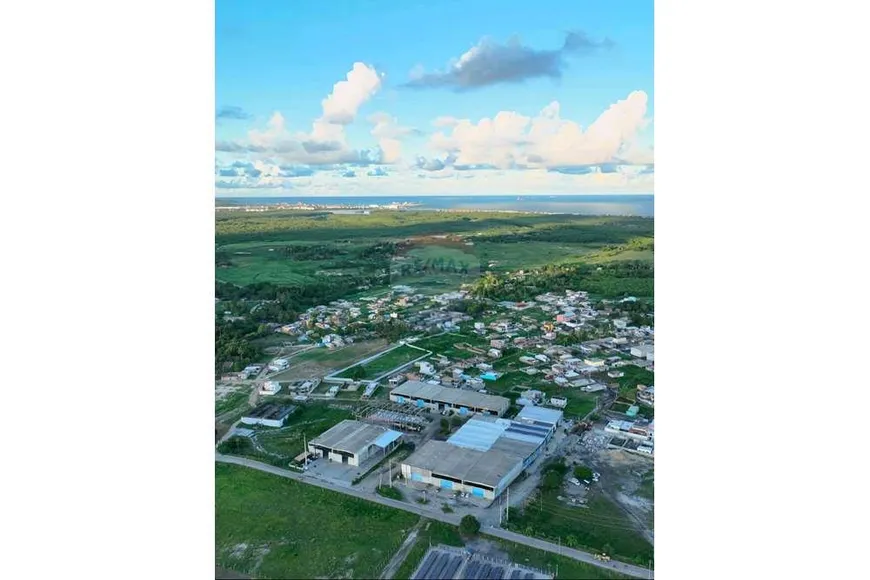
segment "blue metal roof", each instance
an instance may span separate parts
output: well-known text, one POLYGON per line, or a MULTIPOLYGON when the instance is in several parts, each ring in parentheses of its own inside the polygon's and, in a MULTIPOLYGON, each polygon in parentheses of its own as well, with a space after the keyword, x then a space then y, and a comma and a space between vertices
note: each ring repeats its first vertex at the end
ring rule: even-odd
POLYGON ((448 443, 461 447, 483 451, 489 450, 495 442, 504 432, 507 426, 501 423, 484 421, 472 419, 467 422, 452 436, 448 439, 448 443))
POLYGON ((394 430, 389 430, 382 434, 374 441, 374 445, 379 446, 377 447, 385 448, 398 439, 402 436, 402 432, 392 431, 394 430))

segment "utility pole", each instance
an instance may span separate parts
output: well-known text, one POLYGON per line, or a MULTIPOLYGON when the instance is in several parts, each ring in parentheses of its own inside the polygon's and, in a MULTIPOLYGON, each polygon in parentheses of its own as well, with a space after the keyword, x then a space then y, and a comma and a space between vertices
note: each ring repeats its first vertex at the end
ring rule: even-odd
POLYGON ((510 508, 509 499, 509 486, 507 490, 506 512, 506 516, 505 521, 509 521, 509 512, 510 508))
POLYGON ((392 470, 391 472, 392 464, 392 460, 390 460, 389 463, 389 484, 392 489, 392 470))
POLYGON ((559 535, 558 542, 558 553, 560 557, 561 555, 561 538, 559 535))
POLYGON ((303 443, 304 447, 303 451, 305 455, 304 456, 304 460, 303 471, 307 470, 307 442, 304 432, 303 435, 303 443))

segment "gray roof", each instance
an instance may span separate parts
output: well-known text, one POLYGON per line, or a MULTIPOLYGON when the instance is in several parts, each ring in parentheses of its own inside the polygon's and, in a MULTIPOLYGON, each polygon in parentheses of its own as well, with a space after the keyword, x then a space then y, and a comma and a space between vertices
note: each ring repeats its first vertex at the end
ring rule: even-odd
POLYGON ((513 440, 499 439, 486 452, 456 446, 444 441, 430 440, 402 463, 418 469, 426 470, 449 476, 470 483, 478 483, 495 488, 508 473, 538 448, 536 445, 513 440))
POLYGON ((486 409, 502 413, 510 406, 510 400, 504 397, 479 393, 475 391, 446 387, 415 381, 408 381, 391 391, 391 394, 410 398, 419 398, 433 400, 448 403, 455 405, 486 409))
POLYGON ((353 420, 344 420, 312 440, 310 444, 355 454, 359 454, 369 446, 373 444, 385 433, 390 430, 380 426, 353 420))

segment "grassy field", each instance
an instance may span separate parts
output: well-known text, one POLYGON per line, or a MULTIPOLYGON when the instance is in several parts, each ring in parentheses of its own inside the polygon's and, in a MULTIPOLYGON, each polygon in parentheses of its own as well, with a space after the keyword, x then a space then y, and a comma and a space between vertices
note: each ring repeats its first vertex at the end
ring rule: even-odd
POLYGON ((266 428, 258 430, 257 439, 265 450, 280 455, 285 458, 285 463, 303 451, 303 434, 309 441, 343 420, 353 418, 352 412, 344 409, 330 408, 327 403, 302 405, 292 414, 288 418, 284 427, 279 429, 272 429, 266 428))
POLYGON ((604 552, 617 558, 644 566, 654 559, 653 548, 634 528, 631 522, 623 511, 594 487, 589 491, 587 507, 570 506, 557 499, 562 487, 546 488, 546 474, 543 483, 538 489, 535 497, 531 498, 524 509, 515 514, 512 510, 508 527, 514 531, 554 542, 561 541, 563 545, 596 552, 604 552))
MULTIPOLYGON (((378 357, 363 364, 365 372, 362 378, 367 379, 373 379, 399 366, 426 355, 427 353, 419 349, 404 345, 402 345, 378 357)), ((346 378, 353 377, 356 370, 360 365, 355 365, 347 369, 335 376, 342 378, 346 378)))
POLYGON ((415 515, 291 480, 233 465, 215 464, 215 509, 216 565, 260 578, 376 578, 401 544, 409 530, 419 519, 415 515))
POLYGON ((250 393, 250 388, 243 388, 227 395, 223 399, 215 401, 215 415, 218 416, 225 414, 238 409, 247 408, 247 403, 250 393))
POLYGON ((620 395, 630 395, 633 401, 636 392, 636 388, 638 384, 649 386, 654 384, 654 372, 642 368, 635 365, 627 365, 619 369, 624 373, 624 376, 616 379, 619 384, 619 391, 620 395))
POLYGON ((488 341, 477 335, 472 333, 467 334, 455 333, 447 333, 438 336, 428 337, 414 343, 414 345, 431 351, 435 354, 441 354, 449 358, 458 359, 464 359, 471 358, 477 355, 467 350, 455 347, 454 345, 463 343, 472 345, 474 347, 488 349, 489 345, 488 341))
POLYGON ((282 373, 273 376, 272 380, 283 381, 321 377, 351 364, 360 359, 374 354, 386 346, 386 341, 379 339, 358 342, 333 350, 323 347, 315 348, 290 358, 290 368, 282 373))

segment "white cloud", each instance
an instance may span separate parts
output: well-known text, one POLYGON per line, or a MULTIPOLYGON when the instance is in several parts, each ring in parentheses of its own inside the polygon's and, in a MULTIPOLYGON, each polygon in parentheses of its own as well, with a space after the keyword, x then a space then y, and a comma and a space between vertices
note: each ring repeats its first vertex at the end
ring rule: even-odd
POLYGON ((360 106, 371 98, 381 88, 381 77, 373 67, 357 62, 346 76, 346 80, 340 81, 334 85, 332 93, 322 101, 323 113, 321 120, 327 123, 345 125, 353 122, 360 106))
MULTIPOLYGON (((269 120, 265 129, 248 131, 248 142, 221 142, 216 146, 219 151, 235 153, 254 153, 271 155, 285 162, 315 165, 325 165, 352 162, 360 159, 360 152, 349 148, 346 139, 344 126, 354 121, 360 107, 374 95, 381 86, 381 78, 375 69, 357 61, 345 79, 335 84, 331 93, 322 102, 323 114, 313 121, 311 132, 290 132, 281 113, 276 111, 269 120)), ((394 144, 388 144, 394 155, 394 144)))
POLYGON ((411 135, 419 134, 419 131, 413 128, 402 126, 398 123, 397 119, 384 112, 377 112, 369 117, 368 121, 374 125, 370 133, 378 140, 378 145, 381 151, 381 155, 380 162, 386 164, 393 164, 398 163, 401 159, 402 144, 400 140, 411 135))
POLYGON ((576 122, 561 118, 559 102, 553 100, 533 119, 512 111, 501 111, 491 119, 485 118, 475 123, 467 119, 453 123, 451 133, 439 132, 431 137, 430 146, 437 151, 455 153, 457 165, 492 165, 502 168, 524 166, 552 168, 557 167, 594 165, 626 160, 620 155, 629 151, 638 163, 651 163, 651 152, 637 149, 635 141, 639 133, 649 122, 646 118, 647 96, 643 91, 633 91, 627 98, 612 105, 604 112, 584 131, 576 122))

